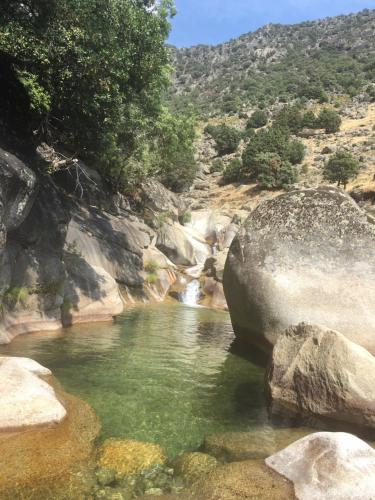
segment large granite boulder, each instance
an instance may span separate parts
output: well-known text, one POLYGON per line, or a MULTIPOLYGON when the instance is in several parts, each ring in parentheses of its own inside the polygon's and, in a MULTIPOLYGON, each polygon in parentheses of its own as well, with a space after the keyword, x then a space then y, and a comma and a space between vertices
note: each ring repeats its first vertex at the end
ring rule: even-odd
POLYGON ((375 427, 375 389, 373 381, 375 377, 375 358, 362 347, 350 341, 340 333, 326 328, 302 323, 287 330, 279 336, 273 351, 268 377, 271 412, 275 414, 296 414, 321 417, 356 424, 362 427, 375 427))
POLYGON ((365 215, 351 198, 340 190, 328 187, 292 191, 260 204, 250 215, 231 245, 224 273, 224 288, 236 336, 269 352, 285 328, 304 321, 314 324, 322 324, 338 331, 375 354, 375 229, 374 220, 365 215))
POLYGON ((0 431, 10 431, 21 430, 32 427, 44 425, 53 425, 62 421, 66 415, 66 410, 58 400, 52 387, 46 382, 39 377, 44 376, 51 375, 50 371, 32 360, 25 358, 0 357, 0 377, 1 381, 0 394, 0 431))
POLYGON ((157 248, 169 258, 174 264, 188 267, 192 267, 198 264, 203 265, 208 256, 212 253, 209 246, 202 235, 191 228, 185 227, 175 222, 173 223, 163 223, 159 229, 156 244, 157 248))
POLYGON ((296 496, 300 500, 346 500, 350 499, 363 500, 372 500, 375 489, 375 450, 358 438, 350 434, 320 432, 303 438, 276 454, 266 459, 266 465, 293 482, 296 496))

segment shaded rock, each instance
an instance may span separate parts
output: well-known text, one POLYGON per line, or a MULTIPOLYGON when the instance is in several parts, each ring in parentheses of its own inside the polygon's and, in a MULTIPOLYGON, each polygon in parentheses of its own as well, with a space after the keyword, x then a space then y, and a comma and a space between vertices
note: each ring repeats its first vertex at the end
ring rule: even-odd
POLYGON ((202 290, 205 295, 203 302, 204 305, 211 308, 223 310, 227 311, 228 308, 225 297, 222 283, 218 281, 211 277, 205 277, 202 290))
POLYGON ((2 208, 2 215, 0 219, 8 231, 16 229, 26 218, 32 206, 36 192, 36 177, 33 171, 21 160, 12 154, 0 148, 0 196, 2 208))
POLYGON ((371 352, 375 352, 375 315, 373 305, 375 301, 375 226, 348 195, 335 188, 324 187, 289 192, 271 200, 261 203, 250 215, 231 245, 224 273, 224 289, 236 335, 251 344, 256 344, 268 352, 284 329, 304 321, 314 324, 322 324, 339 331, 350 339, 366 348, 371 352))
POLYGON ((99 321, 109 321, 116 315, 120 314, 123 310, 124 305, 116 281, 103 269, 99 267, 91 266, 83 259, 79 255, 71 254, 66 254, 65 259, 67 274, 67 278, 64 285, 64 300, 62 306, 62 321, 65 326, 81 323, 99 321))
POLYGON ((158 464, 163 465, 166 461, 166 456, 164 450, 158 445, 131 440, 123 440, 109 439, 104 442, 99 451, 99 457, 98 464, 102 467, 114 470, 118 478, 137 473, 149 469, 150 467, 158 464))
POLYGON ((180 214, 186 209, 181 197, 170 191, 158 181, 155 179, 149 179, 142 184, 140 193, 142 200, 143 207, 148 211, 152 213, 166 213, 175 220, 177 221, 180 214))
POLYGON ((176 475, 181 476, 187 484, 192 484, 200 479, 204 476, 218 467, 219 463, 215 458, 207 454, 198 452, 192 452, 190 453, 185 453, 175 459, 172 464, 176 475))
POLYGON ((248 499, 271 500, 291 500, 295 498, 294 491, 292 484, 287 480, 267 467, 263 461, 244 461, 229 464, 219 467, 200 481, 196 483, 192 489, 193 498, 209 500, 229 500, 248 499))
POLYGON ((267 465, 293 482, 297 499, 302 500, 326 500, 330 499, 341 500, 353 499, 364 500, 370 500, 375 490, 375 451, 364 442, 352 435, 344 433, 330 433, 322 432, 310 435, 294 443, 284 450, 270 457, 266 461, 267 465))
POLYGON ((66 415, 66 410, 58 400, 52 387, 46 382, 40 379, 39 376, 44 375, 50 375, 49 371, 34 361, 23 358, 18 358, 0 357, 0 378, 2 382, 0 390, 0 431, 13 431, 43 425, 53 425, 62 421, 66 415))
POLYGON ((375 427, 375 390, 373 382, 375 378, 375 359, 368 351, 347 339, 338 332, 323 327, 308 325, 303 323, 287 330, 279 336, 273 351, 271 364, 268 377, 268 387, 271 400, 271 411, 275 414, 297 414, 314 415, 356 424, 366 427, 375 427))
POLYGON ((119 283, 130 286, 141 286, 143 282, 140 273, 143 267, 142 258, 142 250, 150 245, 150 229, 135 219, 131 220, 127 217, 114 216, 103 211, 78 209, 69 224, 66 240, 65 247, 79 254, 92 266, 101 267, 119 283))
POLYGON ((312 432, 310 429, 301 427, 295 428, 278 428, 276 429, 264 427, 255 431, 243 432, 231 432, 212 434, 205 437, 202 449, 207 453, 215 457, 222 462, 233 462, 245 460, 265 458, 274 453, 284 448, 298 439, 312 432))
POLYGON ((63 260, 63 248, 70 216, 69 211, 60 192, 47 177, 40 181, 40 186, 37 197, 28 216, 18 228, 8 233, 7 244, 4 253, 5 259, 4 264, 0 271, 0 281, 4 291, 2 303, 5 313, 0 321, 0 342, 9 342, 15 335, 40 330, 54 330, 61 327, 61 307, 63 300, 63 287, 65 276, 65 270, 63 260))

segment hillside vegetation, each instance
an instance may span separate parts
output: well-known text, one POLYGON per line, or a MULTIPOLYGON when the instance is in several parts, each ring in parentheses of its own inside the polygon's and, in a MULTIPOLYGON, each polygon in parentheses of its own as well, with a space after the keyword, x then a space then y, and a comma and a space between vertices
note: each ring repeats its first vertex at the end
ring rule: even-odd
POLYGON ((183 110, 188 103, 194 104, 202 116, 219 116, 223 114, 239 113, 253 107, 268 107, 277 102, 287 102, 296 98, 317 100, 321 102, 333 101, 340 96, 348 96, 353 97, 364 91, 368 92, 371 98, 375 99, 375 89, 373 84, 375 80, 375 10, 365 10, 357 14, 324 19, 324 20, 287 26, 270 24, 258 30, 217 46, 202 45, 180 49, 172 48, 172 55, 175 68, 175 83, 169 95, 169 100, 173 108, 183 110))

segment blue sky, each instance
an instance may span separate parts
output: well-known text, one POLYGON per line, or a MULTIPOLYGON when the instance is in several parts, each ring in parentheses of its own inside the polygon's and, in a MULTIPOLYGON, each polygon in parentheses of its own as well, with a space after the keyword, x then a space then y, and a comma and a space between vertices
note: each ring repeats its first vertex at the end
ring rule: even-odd
POLYGON ((173 22, 173 27, 169 42, 180 47, 185 47, 202 43, 207 44, 217 44, 256 29, 270 22, 286 24, 359 11, 365 8, 375 8, 375 0, 227 0, 175 0, 178 13, 173 22))

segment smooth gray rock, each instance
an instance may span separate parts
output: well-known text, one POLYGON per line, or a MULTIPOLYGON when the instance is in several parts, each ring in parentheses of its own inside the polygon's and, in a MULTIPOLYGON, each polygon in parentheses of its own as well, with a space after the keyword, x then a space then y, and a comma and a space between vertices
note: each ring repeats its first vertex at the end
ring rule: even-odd
POLYGON ((347 194, 335 188, 321 186, 321 188, 292 191, 262 203, 252 212, 231 245, 224 272, 224 288, 234 328, 236 335, 251 344, 256 344, 266 351, 270 351, 279 336, 286 328, 304 321, 313 324, 321 324, 338 331, 375 354, 375 229, 374 220, 365 214, 347 194))
POLYGON ((268 391, 270 398, 270 409, 273 414, 290 415, 300 415, 326 418, 358 425, 358 427, 375 427, 375 358, 362 347, 350 341, 340 333, 320 326, 302 324, 290 328, 280 335, 274 347, 268 375, 268 391))

